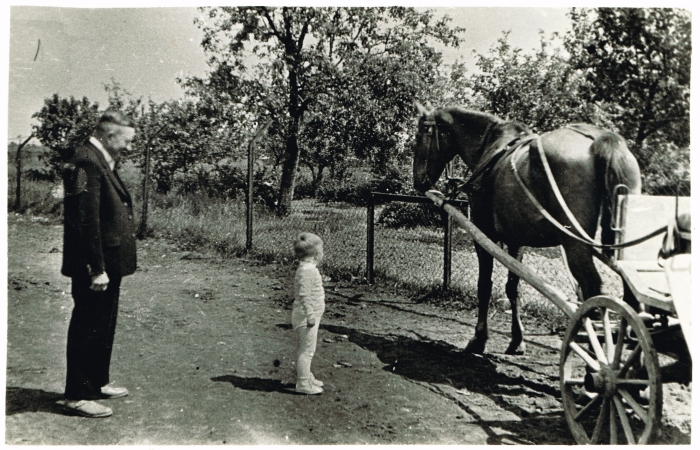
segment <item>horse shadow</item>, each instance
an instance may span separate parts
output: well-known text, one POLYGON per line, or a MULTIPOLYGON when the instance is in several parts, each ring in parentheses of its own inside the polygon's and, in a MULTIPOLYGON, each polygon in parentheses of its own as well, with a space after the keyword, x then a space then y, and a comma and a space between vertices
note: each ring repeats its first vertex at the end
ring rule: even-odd
POLYGON ((349 341, 375 354, 384 365, 384 370, 412 381, 436 385, 447 385, 459 391, 479 394, 489 398, 496 406, 517 416, 521 420, 500 420, 482 419, 482 412, 470 407, 468 402, 455 400, 459 407, 479 421, 489 437, 487 443, 492 444, 514 443, 519 444, 570 444, 574 443, 562 410, 537 412, 525 410, 504 400, 503 395, 514 397, 526 394, 529 398, 551 396, 560 398, 560 390, 550 384, 526 379, 515 370, 516 376, 498 371, 496 364, 489 355, 474 355, 442 342, 416 340, 406 336, 370 334, 342 326, 326 324, 320 326, 331 333, 348 336, 349 341))
POLYGON ((30 412, 45 412, 57 414, 63 414, 62 405, 56 402, 64 399, 63 393, 49 392, 38 389, 32 389, 17 387, 6 387, 6 416, 30 412))

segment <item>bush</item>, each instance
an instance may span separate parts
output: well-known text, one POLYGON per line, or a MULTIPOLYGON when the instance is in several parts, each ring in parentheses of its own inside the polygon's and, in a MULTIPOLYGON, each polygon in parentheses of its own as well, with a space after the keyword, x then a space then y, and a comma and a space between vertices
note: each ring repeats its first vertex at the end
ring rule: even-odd
POLYGON ((30 180, 23 176, 21 188, 21 205, 19 209, 15 209, 16 191, 16 176, 12 175, 8 177, 8 210, 20 213, 31 213, 37 215, 46 215, 58 217, 62 212, 62 185, 58 183, 54 183, 47 181, 40 181, 30 180))
POLYGON ((400 228, 402 227, 411 228, 419 226, 433 226, 437 227, 442 226, 442 217, 437 208, 431 204, 422 204, 398 202, 393 202, 383 207, 380 213, 376 223, 389 228, 400 228))
POLYGON ((406 174, 395 171, 382 178, 365 173, 363 177, 359 171, 357 175, 346 181, 341 183, 324 184, 319 190, 317 199, 323 202, 343 202, 358 206, 366 206, 371 198, 371 193, 376 192, 396 194, 406 194, 412 191, 411 183, 409 179, 410 171, 407 171, 406 174))
POLYGON ((651 141, 644 144, 642 150, 643 154, 649 155, 642 177, 643 194, 651 195, 682 196, 690 196, 691 189, 690 174, 690 150, 686 148, 679 148, 673 144, 651 141))

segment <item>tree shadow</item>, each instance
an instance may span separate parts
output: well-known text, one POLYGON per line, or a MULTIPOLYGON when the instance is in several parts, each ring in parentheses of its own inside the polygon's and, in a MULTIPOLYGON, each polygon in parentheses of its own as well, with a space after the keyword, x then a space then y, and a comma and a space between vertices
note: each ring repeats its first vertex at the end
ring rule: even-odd
POLYGON ((294 390, 295 386, 293 383, 284 383, 279 380, 254 377, 246 378, 233 375, 225 375, 211 378, 211 381, 220 382, 229 382, 234 386, 241 389, 253 391, 268 392, 280 392, 280 393, 297 395, 298 393, 294 390))
POLYGON ((62 405, 56 402, 64 399, 64 393, 48 392, 38 389, 30 389, 18 387, 6 387, 6 416, 29 412, 45 412, 59 414, 63 414, 62 405))

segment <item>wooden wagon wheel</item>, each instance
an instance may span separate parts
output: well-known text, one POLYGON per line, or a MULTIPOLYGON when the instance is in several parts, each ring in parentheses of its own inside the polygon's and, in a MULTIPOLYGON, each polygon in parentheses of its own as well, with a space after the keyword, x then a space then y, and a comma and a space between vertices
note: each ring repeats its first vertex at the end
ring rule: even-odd
POLYGON ((640 318, 628 305, 608 296, 596 296, 584 302, 572 318, 563 343, 560 365, 560 382, 565 416, 574 437, 579 444, 619 443, 636 444, 648 443, 659 423, 662 411, 662 387, 658 358, 648 331, 640 318))

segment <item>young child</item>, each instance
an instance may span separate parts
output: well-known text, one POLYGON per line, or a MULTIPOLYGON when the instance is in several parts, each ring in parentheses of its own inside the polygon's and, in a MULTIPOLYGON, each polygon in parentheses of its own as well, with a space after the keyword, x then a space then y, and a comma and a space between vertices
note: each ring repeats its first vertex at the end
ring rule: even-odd
POLYGON ((325 309, 325 295, 322 283, 322 278, 317 267, 323 257, 323 242, 319 236, 311 233, 301 233, 293 245, 296 257, 299 261, 299 266, 295 274, 294 287, 294 301, 292 313, 292 325, 298 336, 299 345, 296 366, 297 376, 296 391, 305 394, 321 394, 323 384, 320 380, 316 380, 310 369, 311 361, 315 353, 318 331, 321 317, 325 309))

